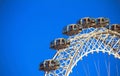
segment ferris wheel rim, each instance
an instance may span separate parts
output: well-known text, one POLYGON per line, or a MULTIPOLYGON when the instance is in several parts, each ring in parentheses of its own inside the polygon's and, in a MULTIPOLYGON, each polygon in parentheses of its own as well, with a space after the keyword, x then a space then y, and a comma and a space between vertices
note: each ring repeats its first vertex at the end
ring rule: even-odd
MULTIPOLYGON (((89 34, 91 35, 83 34, 82 36, 80 35, 81 36, 77 35, 75 37, 71 38, 68 39, 71 41, 77 39, 81 37, 83 37, 83 38, 87 36, 89 36, 89 38, 95 36, 93 35, 102 34, 104 33, 105 34, 109 33, 107 34, 113 34, 120 37, 120 34, 114 31, 112 31, 108 29, 107 30, 101 33, 101 31, 97 31, 96 33, 96 31, 89 34)), ((67 48, 66 49, 58 50, 56 54, 55 54, 53 58, 54 60, 57 55, 58 57, 58 55, 61 51, 65 51, 67 48)), ((72 68, 76 65, 79 60, 80 62, 80 58, 78 61, 75 61, 77 62, 73 65, 72 65, 71 69, 72 68)), ((93 52, 96 52, 92 50, 88 52, 87 55, 93 52)), ((68 76, 71 71, 69 71, 68 74, 67 74, 64 76, 68 76)), ((110 53, 110 54, 112 54, 113 56, 117 56, 113 53, 110 53)), ((86 55, 85 53, 82 57, 86 56, 86 55)), ((104 51, 107 52, 109 54, 109 53, 108 51, 104 51)), ((103 50, 102 52, 104 52, 103 50)), ((68 48, 69 48, 69 47, 68 46, 68 48)), ((99 51, 100 51, 100 50, 99 49, 99 51)), ((119 58, 120 60, 120 57, 119 58)), ((46 76, 46 73, 45 74, 46 76)))

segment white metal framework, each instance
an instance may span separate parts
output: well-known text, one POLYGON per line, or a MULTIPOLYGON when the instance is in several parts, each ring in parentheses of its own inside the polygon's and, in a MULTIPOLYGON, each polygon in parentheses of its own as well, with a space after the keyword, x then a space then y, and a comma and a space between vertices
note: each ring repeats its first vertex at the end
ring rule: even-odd
POLYGON ((72 72, 73 67, 74 67, 80 59, 81 61, 83 57, 88 55, 89 54, 94 52, 98 52, 102 51, 103 53, 107 52, 110 56, 110 54, 114 55, 115 58, 119 58, 120 60, 120 34, 114 31, 109 30, 105 28, 90 28, 86 29, 83 29, 82 32, 76 35, 72 36, 71 35, 68 39, 70 42, 70 46, 67 48, 60 50, 57 51, 57 52, 53 58, 54 59, 59 61, 60 63, 60 68, 56 70, 51 71, 47 73, 45 73, 45 76, 69 76, 70 72, 72 72))

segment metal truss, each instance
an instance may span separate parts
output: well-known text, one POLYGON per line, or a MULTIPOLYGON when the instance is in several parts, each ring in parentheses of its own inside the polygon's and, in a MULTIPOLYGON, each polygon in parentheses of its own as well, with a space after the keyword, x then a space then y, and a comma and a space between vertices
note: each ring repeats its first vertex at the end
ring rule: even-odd
POLYGON ((100 51, 104 53, 106 52, 107 53, 110 55, 112 54, 116 58, 120 59, 120 34, 114 31, 109 30, 105 28, 89 28, 87 29, 83 29, 82 32, 76 35, 72 36, 71 36, 67 39, 70 41, 70 45, 69 47, 65 49, 59 50, 57 52, 54 56, 53 59, 55 59, 59 61, 60 63, 60 68, 56 70, 48 72, 49 73, 45 73, 45 76, 69 76, 70 72, 71 73, 74 66, 78 64, 77 63, 80 59, 81 61, 83 57, 88 55, 89 54, 93 54, 91 53, 97 52, 99 53, 100 51))

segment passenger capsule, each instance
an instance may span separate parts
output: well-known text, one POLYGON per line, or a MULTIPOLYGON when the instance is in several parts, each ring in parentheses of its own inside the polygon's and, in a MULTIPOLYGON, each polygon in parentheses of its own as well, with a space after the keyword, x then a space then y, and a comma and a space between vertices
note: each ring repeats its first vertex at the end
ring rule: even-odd
POLYGON ((119 33, 120 33, 120 24, 114 24, 111 26, 111 30, 115 31, 119 33))
POLYGON ((63 31, 61 32, 64 34, 70 36, 75 35, 81 32, 82 30, 82 26, 79 24, 80 25, 76 24, 71 24, 69 25, 64 27, 63 31))
POLYGON ((94 27, 95 29, 96 25, 96 20, 94 18, 86 17, 84 18, 82 18, 79 23, 78 21, 78 23, 83 25, 83 28, 87 28, 94 27))
POLYGON ((63 38, 59 38, 54 40, 50 43, 50 48, 53 49, 58 50, 67 48, 70 44, 71 43, 67 40, 63 38))
POLYGON ((43 62, 40 64, 40 70, 47 72, 58 69, 60 66, 60 65, 59 61, 55 60, 47 60, 43 62))
POLYGON ((105 26, 109 25, 109 19, 108 18, 100 17, 96 19, 97 23, 97 27, 107 27, 105 26))

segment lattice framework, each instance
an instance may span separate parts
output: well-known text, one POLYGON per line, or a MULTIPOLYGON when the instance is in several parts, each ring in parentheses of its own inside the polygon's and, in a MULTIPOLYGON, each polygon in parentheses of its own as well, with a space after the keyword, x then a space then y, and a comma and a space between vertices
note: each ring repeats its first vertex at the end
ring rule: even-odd
POLYGON ((70 42, 70 46, 68 48, 57 51, 57 52, 53 58, 54 59, 58 60, 60 63, 60 68, 56 70, 52 71, 48 72, 50 73, 45 73, 45 76, 69 76, 70 72, 72 72, 73 67, 74 67, 80 59, 81 61, 83 57, 86 56, 91 53, 93 54, 93 52, 97 52, 99 53, 100 51, 104 53, 106 52, 110 55, 114 55, 115 58, 119 58, 120 60, 120 34, 114 31, 109 30, 105 28, 87 28, 89 29, 85 29, 80 33, 74 36, 70 36, 68 39, 70 42))

